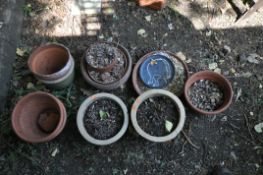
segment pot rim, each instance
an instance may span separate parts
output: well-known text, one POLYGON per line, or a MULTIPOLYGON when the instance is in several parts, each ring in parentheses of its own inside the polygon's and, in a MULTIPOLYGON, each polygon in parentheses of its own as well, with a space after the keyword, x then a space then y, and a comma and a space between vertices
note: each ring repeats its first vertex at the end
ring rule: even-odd
MULTIPOLYGON (((86 65, 85 56, 82 56, 80 62, 81 62, 80 65, 82 74, 87 83, 99 89, 104 90, 112 90, 116 89, 122 85, 127 82, 127 81, 130 76, 132 69, 132 59, 128 51, 125 47, 120 44, 113 42, 103 42, 104 43, 112 44, 116 47, 122 51, 125 56, 127 60, 127 63, 125 72, 120 80, 115 81, 111 83, 107 83, 105 84, 94 81, 89 75, 86 69, 87 66, 86 65)), ((99 43, 103 43, 101 42, 99 42, 99 43)))
POLYGON ((39 80, 45 84, 48 85, 52 85, 57 84, 64 81, 65 80, 74 72, 75 64, 74 60, 72 63, 74 64, 70 67, 70 68, 68 72, 63 76, 60 78, 53 80, 45 80, 37 78, 39 80))
MULTIPOLYGON (((231 84, 228 79, 227 79, 222 75, 212 71, 207 70, 203 71, 200 71, 195 73, 189 77, 185 84, 184 91, 184 96, 187 103, 194 111, 200 114, 207 115, 215 115, 223 112, 224 111, 231 105, 233 96, 233 92, 231 84), (228 91, 230 96, 226 99, 225 97, 224 100, 226 100, 228 99, 227 103, 222 106, 219 108, 213 111, 205 111, 198 108, 193 105, 188 95, 188 92, 193 83, 202 79, 205 79, 203 75, 202 74, 210 75, 214 75, 218 77, 223 80, 224 84, 227 89, 224 91, 228 91), (192 80, 197 77, 199 78, 195 81, 192 80)), ((214 80, 214 78, 212 78, 208 80, 214 80)), ((220 87, 220 84, 219 85, 220 87)))
POLYGON ((160 89, 151 89, 153 90, 149 90, 141 94, 135 101, 132 106, 131 113, 131 119, 133 126, 139 135, 140 135, 146 139, 153 142, 166 142, 175 138, 182 130, 183 129, 186 118, 185 108, 184 108, 183 104, 179 98, 177 96, 170 92, 166 90, 160 89), (176 103, 174 103, 177 107, 179 115, 179 121, 176 127, 172 132, 167 135, 163 136, 153 136, 144 131, 139 125, 137 119, 137 112, 140 105, 147 99, 152 97, 156 97, 157 96, 165 96, 173 100, 176 103))
POLYGON ((71 67, 74 62, 74 60, 72 57, 70 52, 68 48, 62 44, 58 43, 45 43, 47 44, 38 47, 33 51, 28 60, 28 66, 30 70, 34 75, 40 79, 47 80, 54 80, 60 78, 69 71, 71 67), (32 63, 33 61, 39 53, 47 49, 51 48, 53 47, 58 47, 63 49, 67 52, 68 58, 66 65, 62 68, 56 72, 51 74, 40 74, 32 69, 32 63))
POLYGON ((19 138, 27 142, 32 143, 39 143, 49 141, 53 139, 59 135, 61 133, 65 126, 67 119, 67 113, 64 105, 58 98, 51 94, 46 92, 40 91, 35 91, 37 92, 32 92, 24 96, 18 101, 13 110, 11 118, 11 122, 13 131, 14 131, 19 138), (50 133, 46 136, 39 139, 29 139, 22 134, 18 131, 15 123, 15 116, 17 108, 26 100, 27 100, 33 97, 34 96, 38 96, 40 95, 46 96, 48 97, 55 101, 59 107, 60 118, 56 128, 53 132, 50 133))
MULTIPOLYGON (((133 86, 137 94, 141 94, 145 92, 139 86, 137 82, 138 82, 138 72, 141 65, 148 57, 155 54, 160 52, 165 53, 169 55, 170 55, 176 59, 180 62, 181 62, 184 68, 186 76, 186 80, 187 80, 189 76, 189 72, 188 67, 184 61, 180 59, 177 55, 172 52, 165 50, 156 50, 158 51, 153 51, 146 54, 139 59, 135 65, 133 69, 132 76, 132 80, 133 86)), ((183 89, 182 92, 177 96, 181 96, 183 93, 183 89)), ((149 90, 151 90, 150 87, 149 90)), ((186 81, 185 82, 186 84, 186 81)))
POLYGON ((125 133, 128 127, 129 121, 127 108, 125 104, 120 98, 115 95, 107 93, 97 93, 87 98, 81 105, 78 111, 77 116, 77 126, 80 133, 84 139, 93 144, 101 146, 108 145, 113 143, 119 140, 125 133), (102 140, 97 139, 90 135, 85 128, 83 120, 84 120, 85 114, 86 111, 89 105, 91 105, 94 101, 102 99, 106 99, 104 98, 108 99, 107 98, 112 100, 116 102, 121 108, 123 112, 123 118, 124 118, 122 126, 116 135, 108 139, 102 140))

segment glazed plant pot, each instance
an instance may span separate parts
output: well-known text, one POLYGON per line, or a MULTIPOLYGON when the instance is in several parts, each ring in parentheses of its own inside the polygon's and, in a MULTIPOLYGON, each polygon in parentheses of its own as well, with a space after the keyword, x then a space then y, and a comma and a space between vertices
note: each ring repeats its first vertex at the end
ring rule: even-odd
POLYGON ((187 80, 188 76, 188 68, 186 64, 178 57, 174 53, 167 51, 155 51, 147 54, 140 58, 134 67, 132 75, 132 81, 134 88, 139 95, 146 91, 152 89, 162 89, 167 90, 179 96, 183 94, 184 85, 187 80))
POLYGON ((81 71, 83 76, 87 83, 99 89, 108 91, 113 90, 118 88, 122 85, 125 84, 129 77, 131 73, 132 65, 132 59, 129 53, 126 48, 125 48, 121 45, 117 43, 99 42, 91 45, 90 46, 87 50, 84 55, 81 59, 81 71), (88 64, 88 60, 87 56, 91 47, 98 45, 104 45, 102 44, 107 45, 115 50, 118 55, 118 57, 113 60, 108 66, 101 68, 92 67, 92 66, 88 64), (118 70, 121 70, 119 75, 118 70))
POLYGON ((53 139, 61 133, 66 123, 67 115, 66 110, 63 104, 59 99, 52 95, 48 93, 42 92, 33 92, 23 97, 16 105, 13 111, 11 120, 13 129, 17 136, 23 140, 27 142, 34 143, 44 142, 49 141, 53 139))
MULTIPOLYGON (((155 90, 150 90, 145 92, 138 97, 135 101, 132 107, 131 112, 131 119, 133 126, 139 135, 140 135, 146 139, 153 142, 166 142, 175 138, 180 132, 183 128, 185 121, 186 117, 185 113, 185 109, 182 103, 179 98, 172 93, 168 91, 160 89, 153 89, 155 90), (156 104, 153 105, 155 106, 144 106, 144 104, 147 104, 154 103, 154 99, 152 98, 168 98, 170 103, 165 104, 160 107, 165 107, 166 105, 170 105, 172 104, 175 109, 174 110, 176 109, 176 113, 170 113, 171 115, 169 119, 165 119, 165 125, 158 125, 158 127, 153 127, 152 130, 155 131, 159 132, 158 130, 164 129, 164 127, 169 130, 169 132, 165 134, 158 136, 151 134, 145 130, 153 126, 150 124, 145 124, 145 128, 144 129, 140 123, 148 123, 143 120, 142 120, 138 117, 142 117, 150 121, 156 121, 160 120, 159 116, 153 116, 152 118, 151 111, 155 112, 155 110, 158 110, 160 101, 159 99, 156 104), (144 115, 140 116, 139 115, 140 111, 145 111, 144 115), (177 120, 177 122, 172 124, 173 123, 169 122, 173 120, 177 120)), ((166 109, 163 109, 165 110, 161 112, 164 114, 166 109)), ((171 110, 172 108, 168 109, 171 110)))
POLYGON ((83 102, 78 111, 77 118, 77 125, 80 133, 84 139, 93 144, 101 146, 111 144, 119 140, 123 136, 127 129, 129 121, 127 108, 121 99, 116 96, 112 94, 106 93, 99 93, 94 95, 93 95, 88 98, 83 102), (118 116, 113 118, 114 113, 112 109, 118 107, 119 111, 118 116), (112 104, 107 104, 101 105, 100 102, 106 102, 105 100, 111 101, 112 104), (114 123, 119 123, 118 127, 115 126, 114 123), (106 127, 105 130, 99 130, 104 127, 106 127), (108 135, 104 137, 104 136, 105 132, 108 135), (99 108, 95 107, 99 104, 99 108), (112 130, 113 125, 115 128, 112 130), (97 137, 103 137, 103 139, 97 137))
POLYGON ((28 64, 29 68, 36 78, 48 86, 55 89, 62 89, 70 85, 72 82, 74 78, 74 64, 75 66, 74 60, 70 53, 69 49, 64 46, 60 44, 46 44, 48 45, 41 46, 36 49, 30 56, 28 62, 28 64))
POLYGON ((139 5, 144 7, 145 6, 152 8, 156 10, 160 10, 161 9, 165 6, 166 0, 139 0, 139 5))
POLYGON ((202 72, 198 72, 192 75, 187 81, 184 88, 184 94, 186 101, 191 108, 196 112, 200 114, 207 115, 215 115, 220 113, 224 111, 229 107, 232 102, 233 94, 233 92, 231 84, 225 77, 220 74, 210 71, 200 71, 202 72), (222 98, 221 103, 215 110, 211 111, 207 111, 199 108, 195 105, 193 103, 189 95, 190 89, 195 83, 199 82, 202 81, 209 81, 214 83, 219 87, 222 92, 222 98))

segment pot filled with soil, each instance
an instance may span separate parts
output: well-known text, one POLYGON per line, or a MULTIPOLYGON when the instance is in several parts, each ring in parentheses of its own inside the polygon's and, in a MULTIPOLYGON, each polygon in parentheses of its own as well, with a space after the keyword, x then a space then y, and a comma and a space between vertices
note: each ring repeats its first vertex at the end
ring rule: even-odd
POLYGON ((134 127, 138 134, 150 141, 155 142, 165 142, 174 139, 180 132, 183 128, 186 119, 184 106, 178 97, 172 93, 168 91, 160 89, 150 90, 145 92, 138 97, 135 101, 132 107, 131 112, 131 120, 134 127))
POLYGON ((81 60, 81 71, 86 82, 95 87, 99 89, 106 90, 112 90, 116 89, 125 83, 128 79, 131 73, 132 61, 131 57, 127 50, 121 45, 117 43, 99 42, 97 43, 91 44, 85 53, 81 60))
POLYGON ((63 104, 59 99, 52 95, 48 93, 42 92, 33 92, 23 97, 16 105, 13 111, 12 116, 12 126, 14 131, 17 135, 19 137, 23 140, 32 143, 36 143, 49 141, 53 139, 61 133, 66 123, 67 115, 66 110, 63 104))
POLYGON ((114 143, 122 137, 126 131, 128 127, 128 121, 129 123, 127 107, 120 98, 112 94, 104 93, 99 93, 94 95, 93 95, 85 100, 80 107, 78 111, 77 118, 77 125, 80 132, 83 137, 89 142, 96 145, 108 145, 114 143))
POLYGON ((69 49, 61 44, 46 44, 48 45, 41 46, 36 49, 30 56, 28 61, 28 65, 31 71, 35 76, 36 78, 48 86, 55 89, 62 89, 70 85, 72 82, 74 78, 74 60, 70 53, 69 49))
POLYGON ((137 93, 141 94, 146 91, 152 89, 162 89, 167 90, 179 96, 183 94, 184 85, 188 77, 188 69, 185 63, 178 57, 175 54, 168 51, 154 51, 156 52, 151 52, 142 57, 136 64, 133 70, 132 79, 133 85, 137 93))
POLYGON ((232 87, 230 83, 226 78, 219 74, 211 71, 202 71, 194 74, 188 79, 185 85, 184 91, 184 95, 186 100, 189 105, 195 112, 206 115, 213 115, 218 114, 226 110, 230 105, 232 103, 233 93, 232 87))

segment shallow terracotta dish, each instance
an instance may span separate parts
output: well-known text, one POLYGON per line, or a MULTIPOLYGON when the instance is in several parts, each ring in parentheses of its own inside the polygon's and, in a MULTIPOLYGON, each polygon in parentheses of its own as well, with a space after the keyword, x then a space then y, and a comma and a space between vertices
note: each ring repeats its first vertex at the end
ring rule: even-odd
POLYGON ((198 72, 192 75, 187 81, 184 88, 184 93, 185 99, 189 106, 196 112, 200 114, 207 115, 213 115, 218 114, 224 111, 229 107, 232 102, 233 94, 233 92, 231 84, 225 77, 220 74, 210 71, 200 71, 202 72, 198 72), (217 109, 213 111, 205 111, 200 109, 193 105, 188 94, 189 90, 193 84, 200 80, 210 80, 218 84, 218 85, 221 89, 224 95, 223 98, 223 104, 217 109))
POLYGON ((23 140, 28 142, 33 143, 45 142, 53 139, 61 133, 66 123, 67 113, 66 115, 66 110, 64 106, 61 101, 54 96, 48 93, 42 92, 33 92, 23 97, 16 105, 13 111, 11 120, 12 122, 12 126, 14 131, 17 135, 19 137, 23 140), (51 110, 57 111, 59 117, 55 124, 51 123, 56 128, 51 132, 45 132, 39 125, 39 118, 41 114, 46 110, 51 110))

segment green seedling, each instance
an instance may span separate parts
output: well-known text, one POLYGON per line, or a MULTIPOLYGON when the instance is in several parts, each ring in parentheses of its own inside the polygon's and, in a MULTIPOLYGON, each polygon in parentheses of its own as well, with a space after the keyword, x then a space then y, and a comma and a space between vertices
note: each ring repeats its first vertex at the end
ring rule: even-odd
POLYGON ((173 127, 173 123, 167 120, 166 119, 165 124, 166 131, 170 133, 173 127))
POLYGON ((102 110, 99 111, 100 119, 103 120, 104 120, 108 118, 109 117, 109 113, 102 110))
POLYGON ((33 8, 32 10, 32 5, 30 3, 25 5, 24 4, 23 9, 24 13, 28 16, 30 16, 30 13, 31 15, 33 8))

